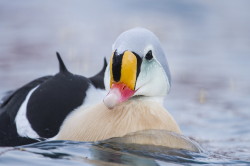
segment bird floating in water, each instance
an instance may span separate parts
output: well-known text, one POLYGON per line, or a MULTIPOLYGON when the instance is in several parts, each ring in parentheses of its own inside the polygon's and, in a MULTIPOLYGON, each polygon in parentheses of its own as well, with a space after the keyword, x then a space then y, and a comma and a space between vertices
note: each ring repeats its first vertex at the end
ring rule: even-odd
MULTIPOLYGON (((164 52, 158 39, 153 33, 146 29, 142 28, 135 28, 122 33, 113 44, 112 53, 108 67, 105 63, 103 68, 96 76, 89 78, 72 74, 66 68, 59 55, 60 71, 57 75, 39 78, 17 90, 5 98, 0 108, 0 145, 4 146, 11 145, 26 144, 41 138, 49 138, 49 140, 99 141, 117 137, 124 137, 125 142, 140 144, 140 143, 157 144, 152 137, 141 137, 136 134, 134 138, 131 133, 156 130, 172 132, 177 134, 181 134, 181 130, 173 118, 163 106, 163 101, 170 89, 171 83, 171 77, 166 58, 164 52), (102 90, 105 86, 106 91, 102 90)), ((163 133, 165 145, 179 145, 174 147, 181 147, 184 149, 188 149, 187 145, 183 145, 181 141, 172 135, 167 136, 163 133)))
POLYGON ((163 50, 157 37, 151 31, 141 28, 135 28, 122 33, 117 39, 113 45, 113 53, 111 57, 104 76, 105 87, 107 91, 107 94, 99 104, 88 107, 83 106, 78 108, 68 116, 61 127, 59 132, 53 139, 61 140, 90 141, 98 141, 108 139, 114 137, 121 137, 133 132, 156 129, 157 130, 166 130, 180 134, 181 132, 176 122, 163 106, 163 100, 167 93, 169 92, 171 84, 171 78, 166 58, 163 50))

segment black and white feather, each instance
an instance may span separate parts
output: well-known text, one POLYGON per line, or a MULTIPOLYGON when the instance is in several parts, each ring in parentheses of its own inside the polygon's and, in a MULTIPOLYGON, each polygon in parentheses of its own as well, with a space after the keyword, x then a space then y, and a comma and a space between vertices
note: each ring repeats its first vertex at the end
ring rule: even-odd
POLYGON ((47 76, 39 78, 14 91, 8 92, 2 99, 0 105, 0 146, 12 146, 26 144, 34 142, 40 139, 54 137, 58 132, 63 122, 71 112, 73 112, 76 108, 93 104, 100 102, 105 94, 104 85, 104 75, 107 64, 106 60, 104 60, 104 64, 102 70, 94 76, 89 78, 82 76, 73 74, 67 70, 58 52, 57 57, 59 62, 60 72, 53 76, 47 76))

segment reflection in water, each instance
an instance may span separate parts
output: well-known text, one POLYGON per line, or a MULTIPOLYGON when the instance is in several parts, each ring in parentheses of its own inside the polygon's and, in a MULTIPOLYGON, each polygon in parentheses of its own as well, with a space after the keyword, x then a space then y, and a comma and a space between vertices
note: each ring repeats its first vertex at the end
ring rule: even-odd
MULTIPOLYGON (((34 154, 37 156, 43 156, 44 158, 57 159, 77 160, 81 159, 81 162, 86 163, 98 164, 109 163, 115 163, 133 165, 158 165, 157 162, 159 161, 174 162, 194 162, 194 158, 193 153, 196 156, 202 156, 198 153, 179 149, 174 149, 162 146, 146 145, 122 143, 120 138, 116 138, 114 139, 110 139, 105 141, 89 143, 80 142, 64 141, 54 141, 42 142, 29 145, 22 146, 15 149, 15 151, 22 151, 34 154)), ((148 132, 144 135, 147 137, 148 132)), ((144 133, 139 133, 142 135, 144 133)))
POLYGON ((104 143, 115 144, 126 144, 127 147, 133 147, 140 144, 146 146, 154 145, 154 149, 157 149, 162 150, 163 153, 165 148, 182 149, 191 151, 196 152, 200 152, 202 151, 200 147, 197 143, 182 135, 164 130, 146 130, 144 131, 140 131, 132 133, 130 133, 122 137, 112 138, 104 141, 104 143))
MULTIPOLYGON (((5 148, 1 150, 0 155, 3 164, 16 164, 21 162, 24 165, 34 164, 38 161, 43 164, 51 165, 55 164, 52 160, 61 165, 66 165, 68 164, 73 165, 83 163, 89 165, 111 165, 115 164, 134 165, 163 165, 171 163, 194 164, 232 164, 236 162, 233 160, 225 160, 221 155, 212 153, 213 154, 203 151, 197 143, 182 136, 180 139, 185 139, 185 141, 189 140, 191 144, 197 148, 200 152, 194 152, 187 150, 179 149, 175 149, 163 146, 150 145, 134 144, 127 140, 128 136, 123 137, 125 138, 115 138, 98 142, 84 142, 62 141, 45 141, 28 145, 21 146, 13 148, 5 148), (125 139, 125 143, 121 141, 125 139), (8 159, 12 156, 12 160, 8 159), (17 156, 14 159, 13 156, 17 156)), ((138 132, 140 136, 148 137, 149 133, 148 131, 144 132, 138 132)), ((244 161, 237 161, 238 164, 246 163, 250 164, 250 162, 244 161)), ((139 136, 135 133, 129 135, 130 138, 139 136)), ((156 134, 163 131, 150 131, 150 133, 154 133, 156 134)), ((165 132, 165 135, 172 134, 165 132)))

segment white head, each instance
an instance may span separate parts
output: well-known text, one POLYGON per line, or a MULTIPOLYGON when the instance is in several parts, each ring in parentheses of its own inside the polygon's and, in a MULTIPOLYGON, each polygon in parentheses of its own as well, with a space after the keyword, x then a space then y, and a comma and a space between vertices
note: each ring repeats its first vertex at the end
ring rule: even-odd
POLYGON ((161 97, 165 96, 169 92, 171 84, 171 78, 166 58, 164 52, 158 39, 153 33, 146 29, 142 28, 136 28, 124 32, 119 36, 113 45, 112 49, 113 53, 112 57, 110 58, 110 62, 106 70, 104 79, 105 87, 109 91, 108 95, 104 99, 104 103, 107 107, 112 108, 119 103, 123 102, 134 96, 140 96, 161 97))

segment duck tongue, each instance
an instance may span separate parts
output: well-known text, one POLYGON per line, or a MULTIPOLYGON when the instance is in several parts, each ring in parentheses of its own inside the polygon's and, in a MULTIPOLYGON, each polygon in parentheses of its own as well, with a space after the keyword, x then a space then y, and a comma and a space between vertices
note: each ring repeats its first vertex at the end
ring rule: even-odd
POLYGON ((130 89, 126 84, 122 83, 114 83, 111 88, 109 92, 106 96, 103 101, 106 107, 110 109, 114 108, 116 105, 129 99, 135 92, 135 91, 130 89))

